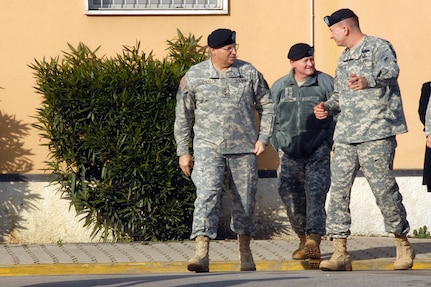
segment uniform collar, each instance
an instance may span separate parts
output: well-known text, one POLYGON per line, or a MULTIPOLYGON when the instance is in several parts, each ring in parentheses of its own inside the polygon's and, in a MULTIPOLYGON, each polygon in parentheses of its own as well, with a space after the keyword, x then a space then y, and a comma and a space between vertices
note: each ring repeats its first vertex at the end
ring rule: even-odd
POLYGON ((367 37, 368 36, 364 35, 363 39, 354 47, 350 49, 348 48, 345 49, 343 53, 343 61, 355 60, 360 59, 363 52, 363 49, 367 41, 367 37))
POLYGON ((212 64, 211 60, 208 60, 208 62, 210 73, 209 78, 235 78, 240 77, 240 74, 238 62, 237 59, 225 72, 221 72, 214 68, 213 64, 212 64))
MULTIPOLYGON (((316 76, 317 71, 315 69, 315 73, 307 78, 302 86, 310 86, 314 85, 317 81, 316 76)), ((289 73, 287 78, 286 79, 287 84, 290 85, 297 85, 296 79, 294 77, 294 69, 292 68, 289 73)))

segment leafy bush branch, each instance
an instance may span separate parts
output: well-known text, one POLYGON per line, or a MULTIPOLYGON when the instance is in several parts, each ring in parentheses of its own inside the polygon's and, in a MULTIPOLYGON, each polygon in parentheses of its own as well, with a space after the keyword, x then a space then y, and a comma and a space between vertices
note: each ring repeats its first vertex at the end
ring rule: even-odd
POLYGON ((428 230, 427 226, 422 226, 424 227, 421 227, 417 230, 413 230, 413 236, 416 238, 431 238, 430 232, 428 230))
POLYGON ((36 91, 42 95, 42 105, 37 111, 37 122, 33 126, 38 129, 49 150, 46 171, 53 175, 53 183, 58 184, 64 196, 70 199, 70 203, 84 220, 84 226, 91 226, 93 230, 92 236, 100 235, 105 240, 110 236, 118 240, 129 238, 136 240, 165 240, 184 239, 190 234, 194 197, 194 187, 190 180, 182 176, 178 169, 173 132, 176 91, 181 78, 190 66, 205 59, 207 55, 207 48, 199 45, 200 37, 196 38, 192 35, 185 36, 178 30, 176 39, 168 42, 168 56, 159 61, 151 53, 140 52, 140 42, 131 47, 124 46, 122 52, 114 57, 97 57, 98 49, 92 50, 81 42, 76 48, 68 44, 69 51, 50 59, 35 60, 30 66, 36 79, 36 91))

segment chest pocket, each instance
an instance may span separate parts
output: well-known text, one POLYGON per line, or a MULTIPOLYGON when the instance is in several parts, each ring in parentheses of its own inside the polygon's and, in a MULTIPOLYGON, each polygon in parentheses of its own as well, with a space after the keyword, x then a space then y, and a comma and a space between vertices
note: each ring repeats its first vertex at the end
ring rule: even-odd
POLYGON ((229 83, 228 85, 229 93, 225 96, 231 98, 231 103, 233 103, 237 105, 244 104, 253 104, 253 94, 252 84, 250 80, 245 78, 229 78, 231 79, 227 79, 229 83))
POLYGON ((209 112, 217 109, 217 106, 220 101, 220 95, 222 91, 221 87, 217 79, 206 79, 208 80, 203 80, 196 84, 194 91, 196 106, 197 111, 202 111, 209 112))
POLYGON ((222 78, 220 79, 208 79, 201 82, 195 89, 195 94, 196 108, 209 112, 218 110, 221 106, 226 107, 230 105, 236 106, 244 101, 253 104, 252 89, 251 80, 244 78, 222 78))
POLYGON ((326 101, 327 97, 326 93, 322 87, 317 84, 316 85, 308 86, 301 89, 301 101, 303 102, 307 102, 312 106, 319 104, 322 101, 326 101))
POLYGON ((373 57, 372 52, 368 49, 364 49, 360 55, 358 57, 354 58, 348 58, 345 62, 345 68, 349 73, 354 73, 360 75, 371 74, 373 70, 373 57))

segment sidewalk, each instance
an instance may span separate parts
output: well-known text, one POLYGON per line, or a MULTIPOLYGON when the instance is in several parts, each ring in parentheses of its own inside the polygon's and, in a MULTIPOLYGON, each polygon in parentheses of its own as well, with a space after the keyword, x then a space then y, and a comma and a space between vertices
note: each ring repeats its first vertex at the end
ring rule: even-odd
MULTIPOLYGON (((51 275, 90 274, 125 274, 187 272, 186 262, 194 253, 194 241, 182 242, 96 243, 13 245, 3 244, 0 248, 0 276, 51 275)), ((348 247, 353 263, 353 270, 391 270, 395 255, 394 239, 390 237, 353 237, 348 239, 348 247)), ((308 269, 307 261, 292 260, 291 255, 298 245, 298 240, 253 240, 251 247, 258 271, 283 271, 308 269)), ((239 271, 237 243, 234 239, 224 241, 211 241, 210 246, 210 272, 224 272, 239 271)), ((416 253, 413 270, 431 270, 431 240, 410 238, 410 241, 416 253)), ((332 242, 323 239, 321 245, 322 259, 328 259, 332 253, 332 242)))

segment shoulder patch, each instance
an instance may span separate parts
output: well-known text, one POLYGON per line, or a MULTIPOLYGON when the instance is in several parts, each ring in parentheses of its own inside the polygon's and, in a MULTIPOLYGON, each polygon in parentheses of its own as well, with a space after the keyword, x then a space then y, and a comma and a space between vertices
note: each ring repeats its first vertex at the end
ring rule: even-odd
POLYGON ((183 77, 180 82, 179 87, 182 92, 186 89, 186 83, 184 77, 183 77))

